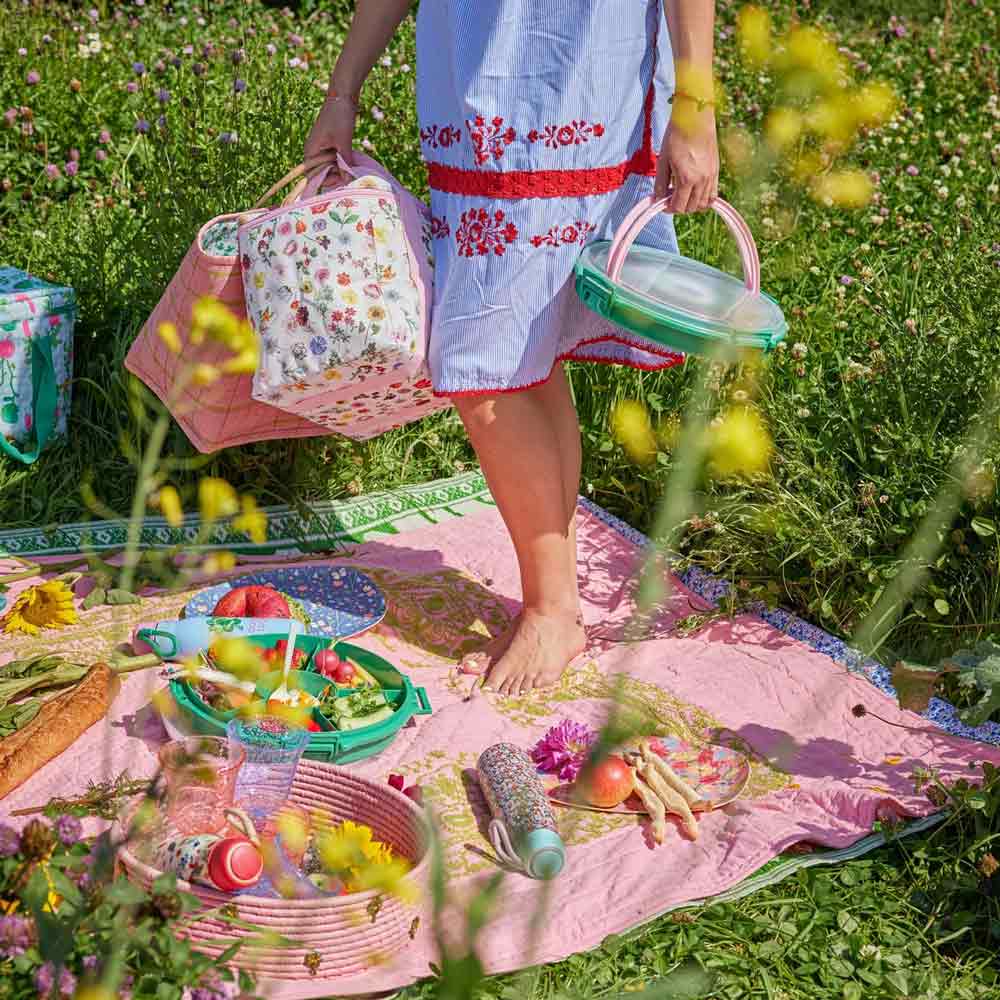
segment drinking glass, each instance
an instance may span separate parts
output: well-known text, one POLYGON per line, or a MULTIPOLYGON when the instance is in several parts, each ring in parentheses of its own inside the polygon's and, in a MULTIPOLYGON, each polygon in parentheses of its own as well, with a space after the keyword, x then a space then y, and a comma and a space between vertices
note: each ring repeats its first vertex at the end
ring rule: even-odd
POLYGON ((245 754, 246 762, 240 773, 235 792, 235 803, 253 818, 259 832, 263 830, 268 821, 280 810, 287 800, 298 763, 309 741, 309 730, 293 726, 277 716, 264 716, 255 718, 235 718, 228 723, 227 732, 231 744, 245 754))
POLYGON ((166 788, 166 811, 169 821, 183 835, 220 832, 226 824, 225 810, 233 805, 237 776, 246 756, 242 748, 225 739, 213 737, 190 737, 165 744, 158 753, 166 788))

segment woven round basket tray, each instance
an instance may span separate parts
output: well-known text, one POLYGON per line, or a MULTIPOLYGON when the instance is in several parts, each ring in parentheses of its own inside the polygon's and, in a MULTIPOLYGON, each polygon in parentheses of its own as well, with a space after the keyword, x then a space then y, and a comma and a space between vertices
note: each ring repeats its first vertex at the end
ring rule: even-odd
MULTIPOLYGON (((228 914, 255 929, 235 926, 224 918, 207 914, 192 920, 184 932, 194 946, 208 954, 218 954, 235 941, 265 937, 265 943, 246 944, 232 963, 271 979, 316 981, 357 974, 385 961, 409 944, 420 908, 376 891, 318 898, 288 899, 242 894, 232 895, 178 879, 177 888, 194 895, 213 911, 227 905, 228 914), (290 943, 269 943, 267 933, 285 936, 290 943)), ((408 877, 422 894, 429 864, 426 825, 420 808, 406 796, 391 788, 359 777, 344 768, 304 760, 299 763, 288 801, 335 823, 348 819, 370 827, 374 837, 414 864, 408 877)), ((147 889, 162 872, 143 861, 126 846, 119 851, 119 860, 132 881, 147 889)))

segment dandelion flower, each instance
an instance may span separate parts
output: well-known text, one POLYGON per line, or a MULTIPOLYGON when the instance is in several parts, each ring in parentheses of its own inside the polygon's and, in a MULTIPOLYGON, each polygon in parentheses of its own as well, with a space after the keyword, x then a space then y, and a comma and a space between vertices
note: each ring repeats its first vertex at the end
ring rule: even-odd
POLYGON ((0 620, 3 624, 5 632, 10 633, 18 631, 30 635, 37 635, 42 629, 59 628, 78 623, 78 616, 73 604, 73 593, 62 580, 54 580, 29 587, 18 595, 10 609, 0 620))

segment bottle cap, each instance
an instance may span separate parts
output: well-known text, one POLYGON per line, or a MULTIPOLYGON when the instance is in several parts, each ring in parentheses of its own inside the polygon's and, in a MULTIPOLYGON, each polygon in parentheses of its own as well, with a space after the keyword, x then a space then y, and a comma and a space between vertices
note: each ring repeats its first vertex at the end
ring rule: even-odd
POLYGON ((548 880, 557 876, 561 871, 565 862, 565 848, 559 835, 553 831, 544 828, 540 828, 527 833, 521 845, 520 855, 530 875, 536 879, 548 880))
POLYGON ((263 870, 263 859, 260 851, 248 839, 241 837, 230 837, 222 839, 212 848, 208 861, 208 874, 212 883, 224 891, 234 891, 255 885, 259 880, 263 870))

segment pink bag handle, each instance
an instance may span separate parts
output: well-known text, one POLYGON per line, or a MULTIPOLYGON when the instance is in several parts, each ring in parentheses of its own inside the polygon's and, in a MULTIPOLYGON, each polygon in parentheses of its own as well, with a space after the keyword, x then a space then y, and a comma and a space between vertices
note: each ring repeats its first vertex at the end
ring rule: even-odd
POLYGON ((268 208, 271 200, 276 193, 294 182, 298 181, 284 200, 282 204, 289 204, 302 195, 308 183, 307 178, 312 179, 319 173, 325 174, 336 161, 336 155, 331 152, 314 157, 296 166, 269 188, 253 207, 256 208, 268 208))
MULTIPOLYGON (((627 215, 613 237, 608 257, 607 274, 612 283, 618 281, 628 253, 642 229, 667 205, 669 198, 655 200, 650 196, 639 202, 627 215)), ((748 292, 755 295, 760 292, 760 268, 758 252, 750 230, 742 216, 729 204, 720 198, 715 198, 709 205, 725 222, 736 242, 740 253, 745 286, 748 292)))

